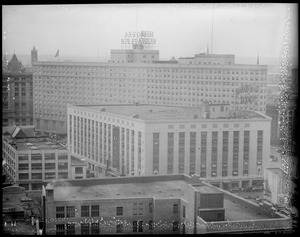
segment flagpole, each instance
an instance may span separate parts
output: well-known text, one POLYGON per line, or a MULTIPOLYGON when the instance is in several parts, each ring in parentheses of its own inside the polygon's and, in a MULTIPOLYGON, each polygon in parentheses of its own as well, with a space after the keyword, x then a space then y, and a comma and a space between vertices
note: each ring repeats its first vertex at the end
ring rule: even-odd
POLYGON ((43 216, 44 222, 43 231, 43 235, 46 235, 46 195, 45 188, 46 187, 42 186, 42 190, 43 204, 43 216))

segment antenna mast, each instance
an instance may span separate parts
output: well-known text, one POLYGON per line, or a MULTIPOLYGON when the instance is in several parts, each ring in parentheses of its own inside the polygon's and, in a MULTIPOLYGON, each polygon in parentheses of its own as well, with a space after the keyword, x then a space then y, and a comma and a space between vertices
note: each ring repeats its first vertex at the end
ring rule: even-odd
POLYGON ((138 32, 138 8, 136 11, 136 32, 138 32))
POLYGON ((211 37, 211 55, 213 52, 213 12, 214 14, 213 9, 213 5, 212 8, 212 24, 211 37))

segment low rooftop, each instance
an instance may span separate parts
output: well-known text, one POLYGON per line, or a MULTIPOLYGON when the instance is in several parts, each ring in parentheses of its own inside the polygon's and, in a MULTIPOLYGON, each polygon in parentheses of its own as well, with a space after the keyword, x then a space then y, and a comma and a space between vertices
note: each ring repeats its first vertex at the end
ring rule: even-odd
POLYGON ((18 150, 20 151, 37 150, 52 150, 57 149, 62 150, 66 150, 66 147, 65 147, 61 144, 55 141, 50 138, 31 138, 29 139, 25 139, 17 140, 19 139, 14 140, 14 143, 11 143, 11 147, 12 146, 18 150))
POLYGON ((151 197, 161 198, 180 197, 189 199, 189 190, 193 190, 188 181, 189 177, 185 175, 165 175, 161 176, 152 176, 130 177, 121 177, 82 180, 74 180, 58 181, 52 184, 47 185, 46 189, 55 188, 54 197, 55 201, 69 201, 70 199, 75 200, 85 200, 106 199, 110 199, 142 197, 146 198, 151 197))
MULTIPOLYGON (((74 180, 57 181, 47 185, 46 189, 54 189, 54 201, 71 201, 91 200, 114 199, 139 198, 154 198, 158 199, 171 198, 181 198, 192 204, 195 196, 193 192, 197 190, 202 193, 222 193, 223 191, 213 186, 203 183, 198 179, 199 183, 195 182, 195 177, 190 177, 186 175, 158 175, 156 176, 124 177, 104 178, 100 179, 74 180)), ((270 219, 271 217, 261 213, 257 213, 256 208, 251 209, 248 204, 247 210, 243 205, 238 202, 233 202, 235 196, 231 199, 228 195, 224 195, 225 220, 230 220, 234 221, 243 220, 270 219)))
POLYGON ((276 174, 283 175, 287 174, 283 169, 279 168, 268 168, 266 169, 276 174))

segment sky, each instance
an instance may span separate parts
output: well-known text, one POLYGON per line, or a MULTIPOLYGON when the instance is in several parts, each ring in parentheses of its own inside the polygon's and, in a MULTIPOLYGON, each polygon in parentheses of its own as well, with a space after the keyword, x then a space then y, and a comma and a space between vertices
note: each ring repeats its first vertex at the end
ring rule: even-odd
MULTIPOLYGON (((60 56, 110 57, 110 49, 121 49, 121 41, 126 31, 152 31, 156 40, 155 49, 160 50, 160 59, 169 59, 173 56, 177 58, 182 57, 192 57, 195 53, 205 52, 209 44, 210 52, 222 54, 234 54, 241 57, 256 57, 259 53, 260 57, 280 57, 284 41, 284 33, 287 27, 286 22, 290 8, 293 16, 291 24, 293 43, 298 42, 295 38, 297 26, 293 22, 297 6, 293 4, 220 4, 129 4, 117 5, 113 4, 61 5, 12 5, 2 6, 2 53, 25 55, 29 55, 34 45, 40 54, 55 55, 56 51, 60 49, 60 56)), ((297 55, 298 46, 293 46, 291 53, 297 55)))

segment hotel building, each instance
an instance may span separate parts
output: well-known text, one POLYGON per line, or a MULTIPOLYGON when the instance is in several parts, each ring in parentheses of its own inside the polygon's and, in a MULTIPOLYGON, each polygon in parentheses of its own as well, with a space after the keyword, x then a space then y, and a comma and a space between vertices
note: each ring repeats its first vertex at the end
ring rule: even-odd
POLYGON ((194 234, 217 233, 287 233, 291 232, 292 223, 290 218, 277 212, 264 203, 257 204, 203 182, 196 174, 191 177, 182 175, 166 175, 135 177, 124 177, 82 180, 73 180, 48 184, 46 188, 46 234, 69 235, 79 234, 84 235, 93 234, 97 235, 118 234, 194 234))
POLYGON ((230 114, 229 105, 223 104, 215 105, 207 104, 198 108, 177 106, 130 104, 131 105, 120 104, 118 105, 96 105, 80 106, 68 105, 68 147, 72 155, 83 159, 100 170, 111 170, 120 175, 140 175, 189 174, 198 174, 205 180, 213 184, 226 189, 236 186, 242 188, 253 186, 263 186, 263 168, 268 166, 270 149, 270 129, 271 119, 259 112, 247 112, 239 114, 230 114))
POLYGON ((111 60, 107 62, 45 62, 39 61, 33 63, 34 105, 34 122, 37 130, 47 133, 67 133, 67 108, 67 104, 98 104, 141 103, 165 105, 192 106, 196 107, 201 105, 205 102, 230 104, 230 110, 253 110, 266 113, 266 87, 267 65, 249 65, 235 64, 235 55, 201 54, 197 54, 193 57, 167 61, 159 61, 159 50, 144 50, 142 46, 135 46, 130 50, 111 50, 111 60))

